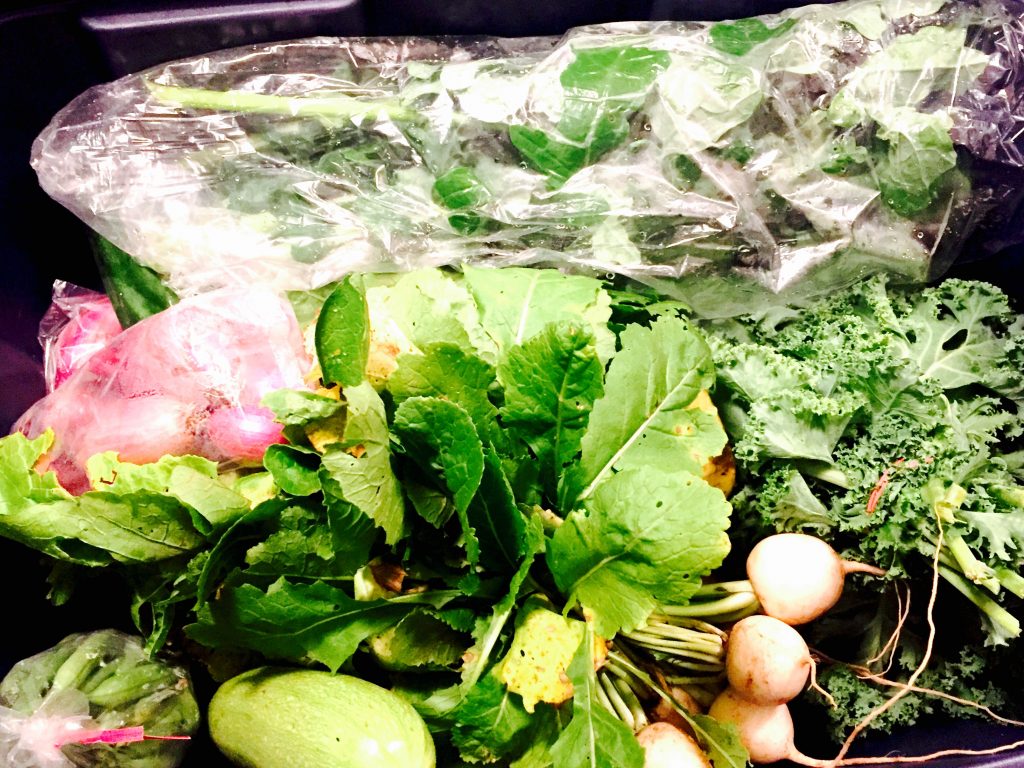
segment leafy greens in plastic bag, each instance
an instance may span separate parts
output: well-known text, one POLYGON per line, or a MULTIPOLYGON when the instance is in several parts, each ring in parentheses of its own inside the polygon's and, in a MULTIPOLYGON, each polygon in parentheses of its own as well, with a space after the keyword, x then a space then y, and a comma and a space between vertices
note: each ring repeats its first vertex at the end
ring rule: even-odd
POLYGON ((964 241, 999 206, 1004 217, 984 231, 1001 242, 1016 237, 1014 217, 1004 215, 1016 203, 1021 173, 1018 41, 1023 27, 1017 0, 915 3, 858 0, 734 22, 708 23, 626 23, 573 29, 563 38, 457 40, 320 38, 219 53, 168 64, 91 90, 62 111, 36 141, 32 160, 44 189, 183 295, 235 283, 266 283, 278 289, 312 289, 357 271, 407 270, 446 263, 551 264, 577 270, 628 275, 690 300, 701 312, 720 314, 741 310, 750 293, 819 292, 883 269, 917 280, 942 273, 964 241), (728 278, 713 284, 688 278, 708 275, 728 278))

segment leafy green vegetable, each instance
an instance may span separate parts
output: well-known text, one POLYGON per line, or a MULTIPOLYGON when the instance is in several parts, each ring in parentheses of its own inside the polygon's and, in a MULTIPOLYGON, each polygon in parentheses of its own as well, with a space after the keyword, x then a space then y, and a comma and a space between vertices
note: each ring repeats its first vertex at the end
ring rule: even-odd
POLYGON ((461 524, 467 556, 471 564, 479 559, 479 543, 468 517, 468 509, 479 487, 484 472, 484 455, 481 443, 469 415, 458 405, 438 398, 416 397, 404 401, 396 411, 392 430, 401 443, 405 454, 427 471, 437 469, 445 491, 450 494, 461 524))
POLYGON ((332 292, 324 303, 317 320, 315 337, 317 354, 325 382, 329 384, 339 384, 343 387, 356 386, 364 380, 369 349, 369 316, 364 292, 347 277, 332 292))
POLYGON ((648 90, 661 70, 668 66, 670 56, 665 52, 634 46, 574 49, 574 60, 561 72, 560 79, 564 94, 563 110, 558 125, 558 138, 540 129, 517 125, 509 126, 509 139, 530 165, 549 176, 554 184, 560 185, 581 169, 593 163, 621 143, 628 136, 628 116, 641 106, 648 90))
POLYGON ((623 291, 611 295, 599 280, 549 270, 468 268, 462 275, 440 271, 356 276, 327 291, 292 296, 314 334, 321 365, 318 392, 272 391, 263 401, 284 426, 285 442, 266 449, 261 467, 223 465, 188 455, 139 466, 122 463, 113 452, 92 457, 87 468, 95 490, 74 498, 50 475, 34 471, 50 446, 49 434, 32 442, 19 434, 0 441, 0 531, 75 565, 119 565, 132 590, 132 616, 155 652, 182 628, 218 677, 264 660, 349 669, 384 679, 405 694, 439 734, 452 759, 530 766, 634 764, 641 750, 609 700, 596 694, 594 671, 570 665, 584 632, 603 636, 592 648, 603 655, 618 631, 641 627, 660 604, 687 602, 728 552, 729 503, 698 474, 724 449, 724 434, 705 391, 713 379, 709 349, 693 327, 679 318, 681 305, 623 291))
POLYGON ((394 543, 403 535, 405 528, 405 512, 401 489, 391 466, 391 447, 384 405, 379 396, 367 382, 346 389, 346 420, 341 442, 327 449, 323 456, 320 480, 326 495, 335 497, 353 505, 385 531, 388 543, 394 543))
POLYGON ((162 282, 160 276, 106 239, 95 234, 92 238, 92 249, 106 293, 109 297, 121 325, 126 328, 145 318, 171 306, 178 300, 177 295, 162 282))
MULTIPOLYGON (((735 519, 745 522, 733 538, 777 530, 803 530, 821 535, 852 559, 879 564, 922 589, 929 585, 941 528, 939 605, 959 612, 973 603, 980 621, 939 624, 939 642, 929 674, 939 690, 978 693, 978 676, 970 670, 995 658, 981 647, 1004 645, 1021 632, 1015 612, 1024 550, 1018 444, 1020 425, 1021 318, 1012 312, 1005 296, 991 285, 952 280, 924 289, 896 288, 877 278, 793 312, 723 323, 712 329, 712 346, 722 373, 714 391, 734 440, 740 472, 746 472, 745 488, 734 498, 735 519), (945 648, 972 648, 963 664, 950 658, 945 648)), ((816 644, 827 650, 829 641, 849 648, 852 626, 862 630, 860 662, 880 655, 896 621, 896 609, 872 593, 885 585, 874 583, 859 588, 861 605, 878 605, 888 624, 852 617, 822 626, 816 644)), ((841 704, 832 716, 838 739, 882 696, 868 683, 837 672, 827 676, 841 704)), ((919 611, 907 620, 896 658, 904 658, 894 675, 905 679, 918 662, 927 625, 919 611)), ((902 702, 877 724, 884 729, 931 712, 934 706, 916 696, 902 702)))
MULTIPOLYGON (((112 481, 113 489, 90 491, 76 497, 63 490, 52 471, 40 474, 33 470, 53 443, 53 434, 48 432, 31 441, 19 432, 0 439, 0 531, 7 537, 39 550, 55 558, 85 565, 104 565, 112 562, 135 563, 154 562, 182 556, 199 549, 206 541, 194 523, 209 520, 172 494, 163 480, 169 478, 171 467, 187 466, 191 459, 172 457, 144 468, 130 480, 112 481)), ((242 499, 221 485, 226 496, 227 510, 203 506, 206 514, 218 522, 231 518, 242 499)), ((118 465, 130 477, 130 466, 104 456, 102 464, 94 463, 96 470, 118 465)), ((197 499, 200 504, 210 498, 201 496, 197 499)))
POLYGON ((630 326, 621 335, 622 349, 609 368, 603 395, 594 405, 587 432, 581 441, 582 457, 575 473, 572 498, 586 499, 616 471, 632 467, 649 466, 670 471, 680 470, 698 473, 705 462, 725 448, 725 434, 710 417, 699 410, 688 409, 700 391, 710 386, 714 375, 711 353, 703 339, 682 320, 662 317, 648 328, 630 326), (637 386, 637 371, 644 371, 644 386, 637 386))
POLYGON ((713 47, 723 52, 736 56, 743 56, 756 46, 773 38, 783 35, 797 23, 795 19, 787 19, 775 27, 768 27, 764 22, 757 18, 748 18, 729 23, 724 22, 713 25, 708 32, 710 42, 713 47))
POLYGON ((453 742, 465 759, 486 762, 494 762, 517 754, 537 724, 535 716, 524 709, 516 694, 511 693, 493 671, 483 678, 470 692, 455 713, 455 724, 452 735, 453 742))
POLYGON ((555 533, 548 548, 548 564, 562 592, 568 596, 569 603, 579 602, 593 614, 595 631, 604 638, 642 626, 659 603, 686 603, 700 585, 700 578, 719 566, 729 551, 728 527, 730 507, 721 492, 685 471, 666 472, 652 467, 638 466, 618 472, 600 484, 584 503, 586 510, 572 513, 555 533))
POLYGON ((292 584, 282 577, 264 591, 248 583, 226 588, 200 612, 197 622, 186 629, 190 637, 207 646, 255 650, 271 658, 306 659, 322 663, 334 672, 354 653, 359 643, 386 630, 421 605, 441 606, 456 595, 452 593, 427 593, 365 602, 353 600, 343 591, 321 582, 310 584, 292 584))
POLYGON ((541 465, 540 471, 550 497, 556 496, 556 480, 576 456, 595 401, 603 391, 603 367, 598 357, 594 338, 586 329, 564 323, 551 323, 520 346, 512 347, 499 365, 497 375, 505 391, 505 402, 501 412, 503 424, 514 433, 521 435, 541 465))

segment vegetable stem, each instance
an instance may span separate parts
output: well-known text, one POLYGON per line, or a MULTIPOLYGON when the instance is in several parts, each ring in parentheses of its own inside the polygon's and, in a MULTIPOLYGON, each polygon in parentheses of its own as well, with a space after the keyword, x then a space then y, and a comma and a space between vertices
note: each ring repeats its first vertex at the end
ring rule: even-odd
POLYGON ((731 620, 755 613, 759 607, 756 597, 752 591, 731 593, 724 597, 709 601, 691 603, 684 606, 659 606, 658 613, 671 617, 697 617, 722 621, 731 620))
POLYGON ((287 115, 298 117, 348 118, 354 121, 365 119, 413 120, 416 113, 393 102, 383 101, 367 102, 342 94, 334 94, 330 96, 288 97, 234 90, 220 91, 179 86, 165 85, 146 80, 146 85, 153 97, 162 102, 172 103, 191 108, 235 112, 287 115))
POLYGON ((994 600, 983 593, 974 585, 957 572, 947 567, 939 565, 939 573, 943 578, 979 608, 993 624, 999 630, 1011 639, 1019 636, 1021 632, 1020 621, 994 600))

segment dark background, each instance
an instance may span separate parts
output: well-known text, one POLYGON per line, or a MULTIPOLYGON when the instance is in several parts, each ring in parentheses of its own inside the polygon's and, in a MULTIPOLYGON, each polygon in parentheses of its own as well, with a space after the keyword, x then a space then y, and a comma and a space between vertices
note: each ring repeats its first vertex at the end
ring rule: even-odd
MULTIPOLYGON (((479 34, 507 36, 556 35, 575 25, 619 20, 739 18, 805 4, 799 0, 405 0, 284 0, 246 3, 222 2, 119 2, 7 3, 0 13, 0 80, 3 95, 0 125, 0 435, 43 391, 41 352, 35 335, 56 278, 100 290, 100 281, 90 253, 84 225, 41 192, 29 163, 31 142, 59 109, 88 87, 167 60, 238 45, 316 35, 361 36, 479 34)), ((47 600, 49 566, 28 549, 0 539, 0 585, 6 596, 0 641, 0 676, 12 662, 51 646, 68 633, 112 626, 125 627, 128 596, 117 580, 98 572, 86 593, 101 597, 55 609, 47 600)), ((981 746, 1021 738, 1004 730, 973 726, 924 728, 873 747, 882 754, 890 747, 925 752, 937 746, 981 746)), ((1022 293, 1022 257, 1016 248, 980 259, 969 248, 964 262, 953 269, 958 276, 988 278, 1016 296, 1022 293)), ((187 764, 194 768, 221 765, 223 761, 201 736, 187 764)), ((1024 758, 1013 753, 969 764, 991 768, 1024 767, 1024 758)))

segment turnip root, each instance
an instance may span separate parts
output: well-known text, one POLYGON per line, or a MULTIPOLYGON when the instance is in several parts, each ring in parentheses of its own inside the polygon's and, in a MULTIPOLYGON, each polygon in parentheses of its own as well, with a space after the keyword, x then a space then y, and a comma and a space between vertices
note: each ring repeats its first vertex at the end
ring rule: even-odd
POLYGON ((645 753, 644 768, 711 768, 711 764, 707 756, 693 738, 676 727, 666 722, 657 722, 644 727, 637 735, 637 739, 645 753))
POLYGON ((868 565, 844 560, 825 542, 815 537, 803 534, 786 533, 766 537, 754 547, 747 559, 747 574, 764 613, 791 625, 800 625, 816 619, 835 605, 842 593, 845 575, 860 572, 881 576, 885 574, 884 570, 868 565))
POLYGON ((773 705, 786 703, 799 694, 807 683, 812 663, 807 645, 798 632, 783 621, 766 615, 755 615, 742 620, 733 627, 727 645, 726 670, 730 686, 742 697, 756 704, 773 705))
POLYGON ((796 751, 793 744, 794 726, 787 704, 765 706, 748 701, 732 688, 728 688, 716 698, 709 711, 711 717, 721 722, 734 724, 738 729, 740 738, 749 755, 751 762, 755 764, 767 764, 794 757, 796 751))

